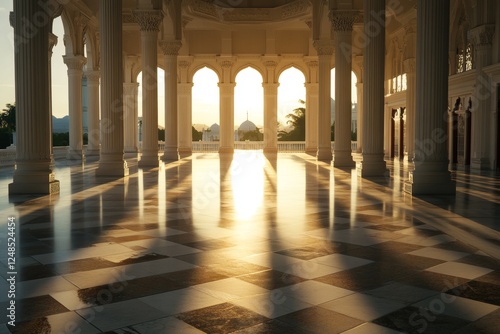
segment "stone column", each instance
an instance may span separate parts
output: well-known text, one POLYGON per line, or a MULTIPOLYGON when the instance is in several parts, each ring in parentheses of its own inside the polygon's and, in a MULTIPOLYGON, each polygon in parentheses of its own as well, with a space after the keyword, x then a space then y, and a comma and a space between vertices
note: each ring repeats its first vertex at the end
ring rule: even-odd
POLYGON ((179 154, 181 158, 188 156, 192 154, 192 91, 193 83, 181 83, 178 87, 178 110, 179 132, 179 154))
POLYGON ((357 163, 357 169, 358 175, 363 177, 372 176, 382 176, 387 172, 384 157, 384 86, 385 42, 385 0, 364 0, 364 34, 369 40, 365 47, 363 59, 363 73, 364 77, 363 94, 363 123, 362 134, 363 142, 361 157, 362 161, 357 163))
POLYGON ((407 78, 406 103, 406 150, 404 158, 404 164, 412 163, 414 158, 415 144, 415 121, 416 99, 416 61, 415 57, 416 53, 416 22, 413 18, 410 23, 405 28, 405 45, 404 49, 405 59, 403 63, 404 68, 407 78))
POLYGON ((99 71, 90 71, 88 70, 84 72, 87 79, 87 103, 88 109, 87 113, 88 119, 88 144, 86 154, 88 156, 100 156, 100 119, 99 96, 99 79, 100 75, 99 71))
MULTIPOLYGON (((49 122, 50 128, 49 133, 51 134, 50 139, 51 157, 52 169, 55 165, 55 162, 53 152, 53 139, 52 132, 53 134, 52 117, 53 112, 52 105, 52 79, 51 75, 52 71, 52 63, 53 47, 58 43, 58 37, 52 33, 49 33, 49 45, 48 62, 49 84, 49 112, 50 110, 49 117, 49 122)), ((14 147, 16 142, 14 136, 14 147)), ((15 132, 14 135, 15 136, 15 132)))
POLYGON ((418 0, 417 23, 417 33, 416 94, 418 98, 416 102, 415 135, 415 158, 414 162, 415 168, 410 174, 409 180, 404 184, 404 190, 414 195, 433 194, 453 194, 455 190, 455 185, 448 170, 447 143, 446 125, 448 102, 448 55, 449 33, 449 15, 450 1, 418 0))
POLYGON ((160 45, 164 54, 165 72, 165 148, 162 160, 165 161, 176 161, 179 159, 178 144, 178 131, 179 127, 178 120, 178 91, 177 86, 178 82, 177 69, 177 59, 178 53, 182 45, 181 41, 175 40, 170 41, 161 41, 160 45))
POLYGON ((404 61, 404 70, 407 76, 406 104, 406 135, 405 133, 406 141, 406 150, 404 158, 404 163, 409 164, 413 163, 415 152, 415 123, 416 101, 416 58, 409 58, 404 61))
POLYGON ((278 62, 274 60, 265 60, 264 64, 267 70, 267 82, 263 83, 264 97, 264 147, 263 152, 267 154, 276 154, 278 150, 277 147, 277 120, 278 98, 278 91, 279 83, 275 82, 275 70, 278 62))
POLYGON ((33 30, 32 25, 39 13, 44 13, 43 2, 33 1, 15 1, 13 23, 14 28, 15 64, 16 132, 17 136, 16 151, 16 167, 13 177, 13 181, 9 186, 9 195, 24 194, 52 194, 59 193, 60 185, 56 179, 52 163, 50 98, 49 79, 49 36, 51 20, 37 25, 37 29, 33 30))
POLYGON ((263 152, 267 154, 275 154, 278 152, 277 143, 277 127, 278 91, 279 83, 263 83, 264 93, 264 147, 263 152))
POLYGON ((219 153, 234 153, 234 89, 237 83, 231 82, 231 71, 234 61, 231 59, 220 59, 219 62, 223 70, 223 81, 218 84, 220 92, 220 142, 219 153))
POLYGON ((142 149, 142 155, 138 165, 141 167, 158 167, 159 162, 158 151, 158 98, 157 75, 157 51, 159 26, 163 17, 161 11, 153 10, 135 10, 133 13, 135 19, 139 24, 141 32, 141 49, 142 71, 142 149))
POLYGON ((123 65, 122 56, 123 52, 122 43, 122 2, 118 0, 99 0, 99 9, 100 44, 101 92, 101 151, 98 169, 96 171, 96 176, 104 176, 121 177, 129 175, 129 170, 126 162, 124 159, 124 138, 123 115, 123 65))
POLYGON ((356 152, 353 156, 353 160, 358 161, 362 160, 361 152, 362 154, 363 140, 363 96, 364 92, 363 85, 363 56, 356 56, 355 59, 357 65, 361 70, 356 84, 357 94, 357 147, 356 152))
POLYGON ((318 102, 318 84, 317 79, 318 61, 308 61, 307 63, 310 73, 309 82, 305 83, 306 93, 306 116, 305 153, 312 155, 316 155, 318 148, 318 102))
POLYGON ((352 57, 352 34, 353 26, 357 13, 350 11, 331 11, 330 16, 335 34, 335 139, 335 145, 333 163, 333 167, 354 167, 354 162, 352 158, 351 139, 351 122, 352 110, 351 87, 352 57))
POLYGON ((74 160, 81 160, 84 158, 83 149, 83 106, 82 89, 83 67, 86 62, 86 58, 80 54, 75 56, 64 56, 63 59, 68 68, 69 109, 69 147, 67 157, 67 159, 74 160))
POLYGON ((314 45, 318 54, 318 72, 319 76, 318 103, 319 110, 318 115, 318 141, 317 160, 327 162, 331 162, 332 158, 331 139, 331 74, 331 60, 333 52, 333 48, 331 40, 315 40, 314 45))
POLYGON ((124 93, 124 129, 125 133, 124 138, 124 149, 125 153, 129 153, 133 155, 138 153, 138 138, 137 134, 138 122, 137 110, 138 98, 138 90, 139 84, 136 82, 129 83, 123 83, 124 93))
POLYGON ((476 70, 476 75, 475 90, 472 96, 472 133, 473 133, 471 145, 471 169, 476 170, 484 170, 491 169, 490 153, 489 151, 491 144, 490 127, 490 123, 493 117, 491 109, 491 100, 496 87, 494 89, 488 75, 484 73, 483 67, 490 65, 492 61, 492 53, 493 37, 495 30, 495 25, 483 25, 472 29, 468 33, 469 40, 472 42, 474 51, 474 62, 476 70))

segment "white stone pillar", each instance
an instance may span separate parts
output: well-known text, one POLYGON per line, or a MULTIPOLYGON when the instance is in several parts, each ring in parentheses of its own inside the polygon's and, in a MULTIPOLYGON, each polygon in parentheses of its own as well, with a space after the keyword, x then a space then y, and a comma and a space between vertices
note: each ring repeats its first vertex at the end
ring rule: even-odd
POLYGON ((384 99, 385 45, 385 0, 364 0, 364 34, 369 40, 365 47, 363 58, 363 74, 364 78, 363 93, 363 123, 362 134, 363 142, 361 157, 362 161, 357 163, 357 169, 358 175, 363 177, 370 176, 383 176, 386 172, 386 165, 384 159, 384 99))
POLYGON ((473 45, 474 53, 474 61, 476 72, 475 90, 472 96, 472 130, 471 155, 471 169, 476 170, 487 170, 492 168, 489 152, 492 140, 490 133, 490 123, 493 117, 491 106, 491 100, 495 90, 488 75, 484 73, 483 67, 490 65, 492 60, 492 53, 493 37, 495 30, 495 25, 481 25, 469 31, 468 36, 473 45))
POLYGON ((267 154, 275 154, 278 152, 277 143, 277 117, 278 91, 279 83, 263 83, 264 97, 264 147, 263 152, 267 154))
POLYGON ((139 84, 136 82, 129 83, 123 83, 124 91, 124 152, 129 153, 133 155, 138 153, 138 138, 137 134, 138 122, 137 112, 138 96, 138 90, 139 84))
POLYGON ((335 139, 335 145, 333 161, 332 163, 334 167, 354 167, 354 162, 352 158, 351 139, 351 127, 352 105, 351 93, 352 51, 352 34, 353 26, 357 13, 350 11, 331 11, 330 16, 335 34, 335 139))
POLYGON ((106 176, 119 177, 128 176, 129 170, 126 162, 124 159, 124 138, 123 115, 123 64, 122 57, 123 53, 122 42, 122 2, 118 0, 99 0, 100 52, 101 86, 101 151, 98 169, 96 171, 96 176, 106 176))
POLYGON ((406 135, 405 133, 406 141, 406 149, 404 159, 404 164, 409 164, 413 163, 415 152, 415 122, 416 100, 416 62, 415 58, 411 58, 404 61, 404 69, 407 76, 406 104, 406 135))
POLYGON ((16 167, 13 177, 13 181, 9 186, 9 195, 24 194, 52 194, 59 193, 59 181, 55 179, 55 174, 52 166, 50 95, 49 82, 49 36, 51 20, 37 25, 37 29, 33 30, 32 25, 39 13, 44 13, 43 3, 36 1, 15 1, 13 22, 14 30, 15 60, 15 72, 16 124, 16 167))
POLYGON ((218 83, 220 94, 220 142, 219 153, 223 154, 228 153, 234 153, 234 90, 237 83, 231 82, 231 69, 234 63, 233 59, 219 59, 219 62, 223 70, 223 82, 218 83))
POLYGON ((88 143, 86 152, 86 156, 100 156, 100 117, 99 94, 99 81, 100 75, 99 71, 94 71, 88 70, 84 73, 87 79, 87 98, 88 134, 88 143))
POLYGON ((86 62, 86 58, 80 54, 75 56, 64 56, 63 59, 68 68, 68 81, 69 103, 68 109, 69 111, 69 147, 67 157, 67 159, 74 160, 80 160, 84 158, 83 147, 83 104, 82 89, 83 67, 86 62))
POLYGON ((312 155, 316 155, 318 148, 318 102, 318 88, 319 90, 317 79, 318 62, 312 60, 307 62, 309 69, 309 82, 305 83, 306 93, 306 116, 305 153, 312 155))
POLYGON ((455 190, 455 185, 448 170, 447 143, 446 123, 448 104, 448 54, 449 32, 449 16, 450 4, 448 0, 443 1, 427 0, 418 0, 417 7, 417 29, 416 96, 418 96, 416 103, 415 134, 415 158, 414 162, 415 168, 410 174, 409 180, 404 184, 404 190, 414 195, 433 194, 453 194, 455 190))
POLYGON ((318 141, 317 160, 327 162, 331 162, 332 158, 331 139, 331 67, 331 60, 333 52, 333 46, 331 40, 315 40, 314 45, 318 54, 318 72, 319 76, 318 103, 318 141))
POLYGON ((192 91, 193 83, 182 83, 178 85, 178 110, 179 132, 179 154, 181 158, 188 156, 192 154, 192 91))
MULTIPOLYGON (((55 166, 55 162, 53 152, 53 139, 52 132, 53 134, 52 117, 53 113, 52 102, 52 79, 51 75, 52 71, 52 63, 53 47, 58 43, 58 37, 52 33, 49 33, 49 45, 48 62, 49 84, 49 122, 50 128, 49 133, 51 134, 50 139, 51 156, 51 160, 52 168, 55 166)), ((13 142, 14 148, 16 143, 16 135, 14 132, 13 137, 13 142)))
POLYGON ((165 161, 176 161, 179 159, 178 144, 178 131, 179 127, 178 118, 178 90, 177 59, 178 53, 182 45, 181 41, 175 40, 170 41, 161 41, 160 45, 164 54, 165 72, 165 145, 164 154, 162 160, 165 161))
POLYGON ((158 151, 158 99, 157 68, 158 60, 157 58, 159 26, 163 17, 162 11, 152 10, 136 10, 133 12, 135 20, 139 23, 141 34, 141 50, 142 72, 142 154, 139 163, 139 167, 158 167, 159 162, 158 151))

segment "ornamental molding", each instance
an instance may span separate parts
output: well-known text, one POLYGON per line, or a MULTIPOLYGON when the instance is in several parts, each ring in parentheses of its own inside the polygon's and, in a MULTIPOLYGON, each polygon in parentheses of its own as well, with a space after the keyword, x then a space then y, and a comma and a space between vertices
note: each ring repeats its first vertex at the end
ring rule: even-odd
POLYGON ((495 30, 495 25, 483 25, 472 29, 468 31, 468 39, 475 47, 492 46, 493 41, 493 37, 495 30))
POLYGON ((184 60, 180 60, 182 61, 178 61, 178 67, 181 69, 188 69, 190 67, 191 63, 190 61, 184 60))
POLYGON ((88 82, 94 82, 98 83, 98 82, 100 78, 100 73, 99 71, 91 70, 86 70, 84 73, 85 77, 86 77, 88 82))
POLYGON ((177 56, 181 47, 182 47, 182 42, 179 40, 173 40, 169 41, 163 40, 159 42, 159 45, 162 50, 164 55, 167 56, 177 56))
POLYGON ((148 32, 159 32, 159 27, 163 19, 163 15, 161 11, 157 10, 134 10, 133 13, 134 20, 139 24, 141 31, 148 32))
POLYGON ((125 24, 130 24, 137 23, 135 19, 134 20, 134 15, 130 12, 124 13, 126 12, 122 13, 122 23, 125 24))
POLYGON ((311 60, 313 61, 307 61, 306 63, 309 68, 314 69, 318 68, 319 66, 319 62, 315 60, 311 60))
POLYGON ((357 11, 330 11, 329 16, 330 20, 332 23, 333 30, 336 32, 350 32, 353 30, 353 26, 356 21, 359 14, 357 11))
POLYGON ((77 56, 63 56, 63 60, 64 62, 67 66, 69 71, 73 70, 82 71, 83 67, 86 63, 86 59, 85 57, 81 55, 77 56))
POLYGON ((326 55, 330 56, 333 55, 334 50, 334 46, 331 40, 314 40, 313 45, 317 52, 319 56, 326 55))
POLYGON ((233 57, 220 57, 222 58, 217 58, 217 62, 224 70, 228 70, 232 68, 232 67, 236 61, 237 60, 233 57))
POLYGON ((302 14, 308 10, 309 5, 309 1, 307 0, 300 0, 293 2, 282 7, 281 18, 283 19, 287 19, 298 16, 302 14))

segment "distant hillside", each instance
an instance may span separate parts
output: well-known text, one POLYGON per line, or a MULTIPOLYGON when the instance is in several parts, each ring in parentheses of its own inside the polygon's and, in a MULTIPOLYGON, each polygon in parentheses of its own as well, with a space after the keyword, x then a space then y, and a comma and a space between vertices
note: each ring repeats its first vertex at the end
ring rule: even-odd
POLYGON ((52 132, 55 133, 64 133, 69 132, 69 116, 65 116, 62 118, 57 118, 54 116, 52 116, 52 128, 53 126, 52 132))

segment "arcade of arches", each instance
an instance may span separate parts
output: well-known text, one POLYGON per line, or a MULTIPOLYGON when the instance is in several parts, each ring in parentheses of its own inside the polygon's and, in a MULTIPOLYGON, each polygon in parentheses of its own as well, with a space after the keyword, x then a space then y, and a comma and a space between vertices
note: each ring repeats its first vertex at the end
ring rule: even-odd
POLYGON ((235 77, 241 70, 250 66, 262 74, 264 102, 264 154, 277 153, 276 123, 278 79, 282 72, 291 67, 299 69, 305 76, 307 120, 305 151, 340 168, 356 168, 361 177, 381 176, 386 173, 386 159, 397 157, 413 169, 404 190, 413 194, 438 193, 451 194, 456 191, 448 170, 455 167, 491 171, 498 167, 498 139, 497 96, 499 45, 498 20, 500 9, 493 1, 444 1, 437 6, 430 1, 339 1, 305 0, 260 2, 192 0, 178 1, 143 0, 135 1, 66 1, 49 0, 16 2, 10 19, 16 35, 16 102, 19 115, 16 169, 9 193, 58 193, 59 184, 54 173, 50 132, 50 54, 58 37, 51 33, 52 19, 60 15, 64 25, 70 108, 70 138, 69 159, 83 159, 84 155, 100 157, 96 176, 125 176, 129 173, 123 152, 138 152, 137 119, 137 86, 142 85, 142 144, 139 167, 158 167, 159 155, 166 163, 191 154, 191 119, 193 76, 201 68, 208 67, 217 73, 220 99, 220 154, 234 151, 233 133, 235 77), (156 70, 158 66, 165 70, 165 111, 166 135, 164 152, 158 155, 158 79, 156 70), (357 150, 353 152, 350 144, 351 112, 351 70, 358 76, 358 131, 357 150), (87 79, 89 143, 85 153, 81 140, 82 104, 82 77, 87 79), (335 146, 332 152, 330 140, 330 81, 335 80, 335 146), (336 70, 333 80, 328 74, 334 66, 336 70), (142 83, 135 81, 141 71, 142 83))

